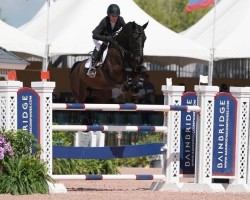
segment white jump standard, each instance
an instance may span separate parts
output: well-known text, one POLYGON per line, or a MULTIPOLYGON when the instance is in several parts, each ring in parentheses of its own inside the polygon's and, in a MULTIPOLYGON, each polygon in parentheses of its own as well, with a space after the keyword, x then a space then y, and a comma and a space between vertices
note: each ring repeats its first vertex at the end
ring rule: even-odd
MULTIPOLYGON (((55 177, 58 175, 52 175, 52 161, 53 157, 52 134, 52 130, 88 130, 115 131, 141 131, 164 132, 164 140, 165 146, 163 147, 164 155, 163 175, 134 175, 128 176, 124 175, 119 178, 118 176, 104 175, 89 176, 87 175, 76 175, 83 179, 117 179, 122 180, 130 178, 134 180, 139 179, 159 179, 160 181, 153 184, 151 188, 155 190, 176 191, 207 192, 250 192, 250 162, 249 133, 250 99, 250 87, 230 87, 231 94, 218 94, 219 90, 218 86, 196 86, 195 90, 197 97, 197 104, 193 106, 182 105, 182 99, 184 90, 184 86, 162 86, 162 90, 164 95, 164 105, 111 104, 100 105, 96 104, 53 104, 52 99, 52 93, 55 87, 55 82, 32 82, 31 86, 37 93, 40 98, 40 141, 43 151, 41 157, 47 164, 49 174, 55 177), (121 111, 152 111, 163 112, 164 118, 164 122, 163 126, 112 126, 108 125, 86 126, 81 125, 77 126, 53 125, 52 120, 53 110, 74 110, 121 111), (182 161, 180 158, 181 150, 182 134, 181 123, 184 112, 188 113, 186 120, 190 118, 193 111, 200 114, 192 114, 197 116, 196 124, 193 124, 197 129, 195 136, 195 166, 194 175, 195 179, 194 183, 185 183, 181 182, 180 166, 182 161), (237 109, 235 109, 237 117, 233 123, 235 124, 235 138, 233 138, 233 144, 229 143, 223 144, 219 141, 227 142, 224 138, 217 133, 226 134, 232 130, 226 128, 217 130, 215 127, 216 120, 227 120, 227 112, 223 112, 229 106, 229 101, 223 99, 219 103, 225 106, 220 108, 221 119, 214 115, 217 111, 217 100, 223 95, 232 97, 237 109), (214 167, 219 168, 225 164, 225 157, 229 158, 231 154, 235 155, 229 162, 232 166, 232 172, 225 175, 220 175, 219 172, 214 173, 214 167), (233 153, 221 156, 219 152, 215 152, 214 147, 219 144, 220 148, 229 148, 228 150, 233 153), (228 184, 214 183, 214 179, 222 178, 230 180, 228 184), (215 166, 214 165, 217 161, 221 162, 215 166)), ((8 130, 17 129, 17 91, 22 87, 22 83, 18 81, 0 81, 0 103, 1 101, 0 124, 1 128, 8 130)))

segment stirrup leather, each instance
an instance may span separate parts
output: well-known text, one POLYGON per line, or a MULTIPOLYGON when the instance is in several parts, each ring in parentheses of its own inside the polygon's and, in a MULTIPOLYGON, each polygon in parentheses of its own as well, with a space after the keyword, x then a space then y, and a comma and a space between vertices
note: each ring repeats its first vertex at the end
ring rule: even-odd
POLYGON ((96 75, 96 68, 92 66, 91 66, 88 71, 87 74, 90 78, 94 78, 96 75))

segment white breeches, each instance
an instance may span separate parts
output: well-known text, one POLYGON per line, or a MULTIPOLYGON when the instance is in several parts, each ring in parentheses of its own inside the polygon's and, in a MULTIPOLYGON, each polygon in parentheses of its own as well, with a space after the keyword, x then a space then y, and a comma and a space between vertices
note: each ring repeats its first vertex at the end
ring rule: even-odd
POLYGON ((94 45, 95 43, 95 48, 99 51, 101 46, 103 42, 103 41, 98 40, 94 39, 93 38, 94 45))

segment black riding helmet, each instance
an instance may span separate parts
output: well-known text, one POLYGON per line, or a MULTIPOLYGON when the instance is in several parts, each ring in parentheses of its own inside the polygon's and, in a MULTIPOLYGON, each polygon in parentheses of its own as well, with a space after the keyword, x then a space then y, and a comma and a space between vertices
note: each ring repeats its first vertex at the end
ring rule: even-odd
POLYGON ((107 15, 109 16, 113 15, 111 16, 119 16, 120 14, 120 10, 119 6, 115 4, 111 4, 111 6, 110 4, 107 10, 107 15))

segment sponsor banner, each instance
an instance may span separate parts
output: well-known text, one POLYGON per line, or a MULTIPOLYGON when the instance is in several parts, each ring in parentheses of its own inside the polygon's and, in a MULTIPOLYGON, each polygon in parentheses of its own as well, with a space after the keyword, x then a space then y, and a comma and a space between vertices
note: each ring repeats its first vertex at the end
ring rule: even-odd
POLYGON ((32 89, 28 88, 23 88, 18 91, 17 96, 17 119, 18 117, 17 124, 17 128, 20 129, 27 131, 34 134, 40 144, 40 98, 36 91, 32 89))
POLYGON ((222 92, 215 95, 214 114, 214 123, 213 146, 213 157, 212 176, 235 176, 235 152, 236 132, 236 128, 237 106, 237 102, 234 96, 229 93, 222 92))
MULTIPOLYGON (((185 174, 194 174, 195 164, 195 149, 196 129, 196 112, 192 111, 181 111, 181 127, 180 156, 180 173, 185 174)), ((196 106, 197 104, 197 97, 195 92, 187 92, 183 94, 182 99, 182 105, 192 106, 196 106)))

